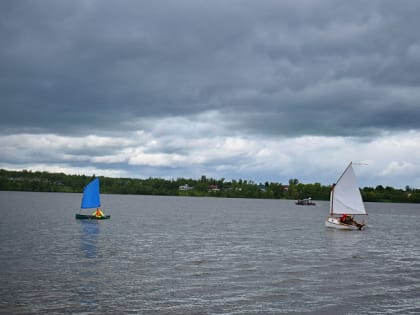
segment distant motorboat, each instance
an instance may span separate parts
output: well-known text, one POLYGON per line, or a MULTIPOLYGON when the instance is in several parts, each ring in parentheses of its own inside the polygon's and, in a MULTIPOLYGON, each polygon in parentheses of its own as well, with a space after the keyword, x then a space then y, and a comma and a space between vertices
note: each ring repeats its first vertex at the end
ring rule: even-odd
POLYGON ((356 179, 351 162, 333 186, 331 190, 330 201, 330 215, 325 222, 326 227, 345 230, 362 230, 365 226, 364 221, 360 223, 354 219, 354 215, 367 215, 360 191, 357 184, 356 179))
POLYGON ((97 209, 91 214, 83 214, 79 213, 75 215, 76 219, 84 219, 99 220, 110 219, 111 215, 104 215, 100 208, 101 204, 100 199, 100 191, 99 178, 96 178, 88 184, 84 189, 83 194, 81 205, 81 209, 97 209))
POLYGON ((297 206, 298 205, 316 205, 315 202, 312 201, 311 197, 303 199, 300 199, 295 202, 297 206))

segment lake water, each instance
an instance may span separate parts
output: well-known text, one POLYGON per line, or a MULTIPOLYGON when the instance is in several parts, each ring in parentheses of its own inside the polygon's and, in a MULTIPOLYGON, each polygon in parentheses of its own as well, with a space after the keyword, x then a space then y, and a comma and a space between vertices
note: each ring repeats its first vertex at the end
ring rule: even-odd
POLYGON ((420 314, 420 205, 400 204, 366 203, 369 227, 363 231, 345 231, 329 230, 324 227, 324 220, 328 214, 328 202, 317 202, 317 206, 295 206, 294 201, 116 195, 102 195, 103 210, 112 216, 110 220, 95 222, 76 221, 74 217, 79 210, 81 194, 10 192, 0 192, 0 314, 283 314, 420 314))

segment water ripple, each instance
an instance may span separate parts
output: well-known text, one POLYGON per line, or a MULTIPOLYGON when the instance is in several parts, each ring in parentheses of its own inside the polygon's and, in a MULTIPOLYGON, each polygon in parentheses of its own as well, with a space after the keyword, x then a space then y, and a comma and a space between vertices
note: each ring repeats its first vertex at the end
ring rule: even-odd
POLYGON ((112 215, 112 220, 100 222, 79 222, 74 219, 75 205, 79 204, 80 194, 0 193, 0 209, 8 209, 8 213, 3 213, 0 234, 0 314, 262 314, 308 313, 313 314, 415 314, 420 311, 420 250, 416 241, 419 226, 420 208, 410 205, 368 204, 369 220, 373 221, 368 230, 349 233, 327 230, 322 225, 329 206, 321 202, 315 207, 296 207, 291 201, 133 196, 104 196, 104 202, 112 215), (408 218, 395 225, 399 213, 408 218), (11 200, 21 200, 17 206, 11 200))

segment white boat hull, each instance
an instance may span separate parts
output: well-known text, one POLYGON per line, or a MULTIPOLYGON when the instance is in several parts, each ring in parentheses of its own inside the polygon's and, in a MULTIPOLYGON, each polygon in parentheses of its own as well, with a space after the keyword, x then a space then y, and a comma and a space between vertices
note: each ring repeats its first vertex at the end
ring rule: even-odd
POLYGON ((325 226, 329 228, 333 228, 343 230, 359 230, 364 228, 364 226, 361 228, 358 227, 354 225, 345 224, 340 221, 340 220, 336 218, 330 217, 325 222, 325 226))

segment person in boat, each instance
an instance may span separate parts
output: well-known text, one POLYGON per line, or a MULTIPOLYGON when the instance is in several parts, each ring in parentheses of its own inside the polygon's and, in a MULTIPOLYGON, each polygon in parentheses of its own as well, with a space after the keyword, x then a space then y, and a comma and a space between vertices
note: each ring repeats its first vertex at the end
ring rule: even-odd
POLYGON ((352 217, 346 214, 344 214, 340 217, 340 221, 345 224, 352 224, 353 222, 353 221, 352 217))
POLYGON ((345 224, 352 225, 354 225, 359 228, 360 231, 364 226, 365 225, 364 222, 360 223, 357 222, 353 217, 346 214, 344 214, 340 217, 340 221, 345 224))
POLYGON ((104 214, 98 207, 95 212, 92 214, 96 217, 99 218, 104 216, 104 214))

